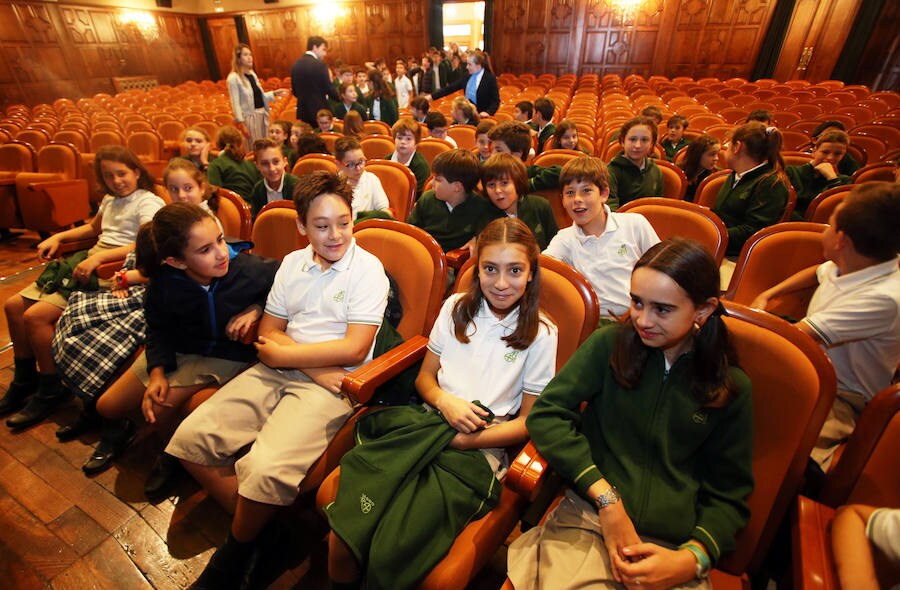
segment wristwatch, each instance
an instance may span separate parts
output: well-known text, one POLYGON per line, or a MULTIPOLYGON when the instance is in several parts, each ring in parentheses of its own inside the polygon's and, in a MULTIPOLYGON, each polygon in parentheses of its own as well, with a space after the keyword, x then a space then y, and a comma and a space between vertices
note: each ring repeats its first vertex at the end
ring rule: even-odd
POLYGON ((598 510, 603 510, 609 506, 617 503, 620 501, 621 497, 614 486, 612 486, 605 492, 594 497, 594 501, 597 506, 598 510))

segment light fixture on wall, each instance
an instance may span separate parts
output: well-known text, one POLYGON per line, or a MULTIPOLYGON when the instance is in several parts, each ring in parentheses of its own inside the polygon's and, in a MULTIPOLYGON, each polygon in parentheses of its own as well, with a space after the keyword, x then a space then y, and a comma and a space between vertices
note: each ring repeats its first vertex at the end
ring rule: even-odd
POLYGON ((634 23, 640 11, 648 12, 652 10, 654 14, 662 13, 663 7, 663 0, 608 0, 610 8, 615 16, 619 19, 622 24, 629 22, 634 23))
POLYGON ((341 17, 345 16, 345 10, 338 4, 331 2, 320 2, 313 7, 312 12, 313 21, 316 29, 324 34, 333 34, 336 20, 341 17))
POLYGON ((144 11, 123 11, 118 14, 118 21, 124 27, 134 27, 141 36, 148 41, 154 41, 159 39, 160 35, 159 27, 154 16, 148 12, 144 11))
POLYGON ((222 0, 213 0, 213 8, 214 12, 219 13, 220 13, 224 12, 224 8, 222 4, 222 0))

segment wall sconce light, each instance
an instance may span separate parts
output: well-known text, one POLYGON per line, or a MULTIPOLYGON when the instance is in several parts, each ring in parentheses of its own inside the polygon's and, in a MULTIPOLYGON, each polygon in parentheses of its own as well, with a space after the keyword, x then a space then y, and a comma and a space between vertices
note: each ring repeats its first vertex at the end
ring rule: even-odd
POLYGON ((158 25, 153 15, 145 11, 124 11, 118 14, 118 20, 123 27, 133 26, 143 38, 148 41, 154 41, 159 39, 160 33, 158 25))

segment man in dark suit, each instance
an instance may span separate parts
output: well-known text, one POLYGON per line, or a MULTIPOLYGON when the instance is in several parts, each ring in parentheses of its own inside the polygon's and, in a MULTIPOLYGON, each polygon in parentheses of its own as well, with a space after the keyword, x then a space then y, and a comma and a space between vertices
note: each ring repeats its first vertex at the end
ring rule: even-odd
POLYGON ((316 113, 321 109, 329 108, 326 96, 331 96, 336 102, 341 100, 333 86, 329 74, 327 65, 322 61, 327 51, 327 41, 320 36, 310 36, 307 43, 307 52, 298 59, 291 67, 291 82, 293 95, 297 98, 296 117, 316 128, 316 113))
POLYGON ((466 97, 475 104, 481 116, 492 116, 500 106, 500 97, 496 77, 485 66, 485 56, 483 52, 476 50, 469 53, 467 57, 467 66, 468 76, 431 93, 425 98, 436 99, 448 95, 458 90, 464 89, 466 97))

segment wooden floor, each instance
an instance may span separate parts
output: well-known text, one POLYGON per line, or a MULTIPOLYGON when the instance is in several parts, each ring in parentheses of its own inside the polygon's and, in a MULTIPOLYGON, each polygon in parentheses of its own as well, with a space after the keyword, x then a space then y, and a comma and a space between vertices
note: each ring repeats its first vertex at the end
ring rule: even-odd
MULTIPOLYGON (((224 541, 230 521, 228 515, 187 477, 180 483, 175 496, 153 505, 143 496, 143 482, 162 443, 147 429, 140 432, 137 442, 107 471, 90 479, 79 469, 99 440, 95 433, 67 443, 57 442, 54 432, 75 419, 80 403, 73 400, 45 422, 15 434, 0 423, 0 588, 19 589, 46 588, 81 590, 92 588, 124 590, 145 588, 168 589, 187 588, 202 570, 215 548, 224 541)), ((322 523, 310 508, 288 512, 280 519, 290 536, 282 554, 273 556, 263 569, 272 581, 271 588, 328 589, 322 523)), ((5 300, 39 276, 42 267, 31 246, 38 236, 29 233, 0 245, 0 302, 5 300)), ((13 359, 5 317, 0 317, 0 392, 5 392, 13 374, 13 359)), ((500 588, 505 574, 505 551, 501 549, 493 563, 470 587, 476 589, 500 588)))

